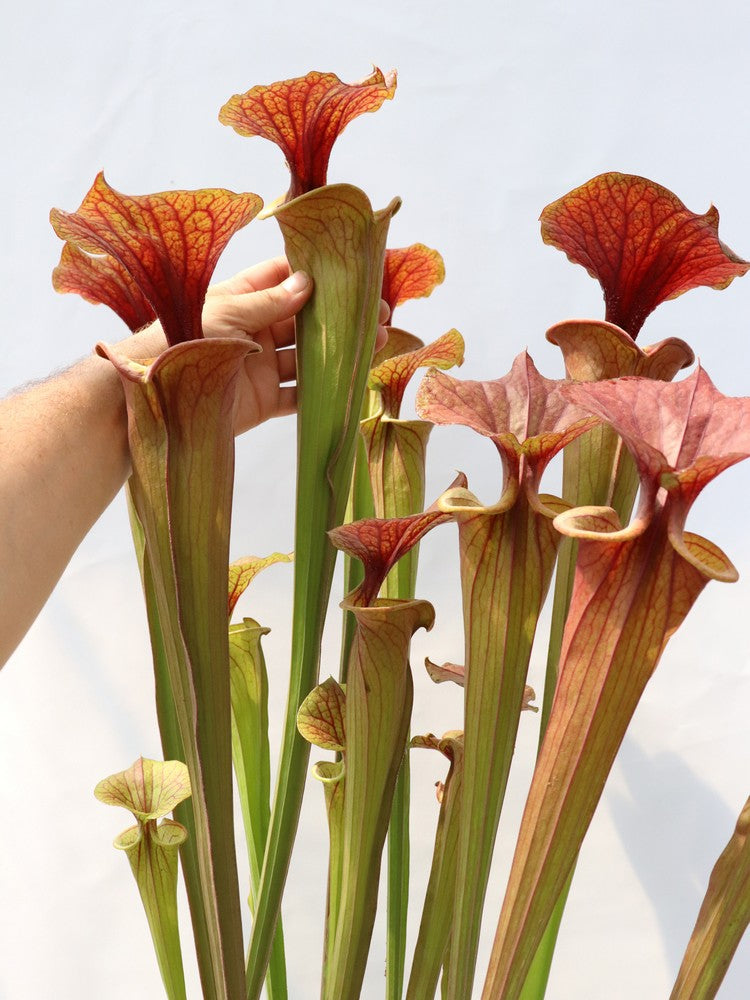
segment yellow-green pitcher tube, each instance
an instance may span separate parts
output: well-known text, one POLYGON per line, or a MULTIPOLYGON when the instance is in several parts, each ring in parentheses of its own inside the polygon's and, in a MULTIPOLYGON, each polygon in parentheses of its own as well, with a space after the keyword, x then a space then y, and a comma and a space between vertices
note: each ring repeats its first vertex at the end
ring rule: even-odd
POLYGON ((139 365, 102 346, 99 350, 112 361, 122 381, 128 410, 128 434, 133 466, 130 487, 133 504, 142 528, 178 727, 193 792, 197 864, 215 997, 232 1000, 242 993, 244 962, 238 880, 234 854, 229 683, 226 592, 234 455, 234 405, 237 376, 252 345, 234 339, 187 342, 170 347, 149 366, 139 365))
POLYGON ((750 922, 750 797, 742 809, 731 838, 712 870, 707 889, 669 1000, 712 1000, 717 994, 733 956, 750 922))
POLYGON ((341 886, 336 925, 328 930, 334 934, 330 968, 326 969, 324 1000, 356 1000, 360 996, 376 911, 381 858, 389 822, 393 793, 404 753, 413 699, 413 684, 408 660, 411 637, 418 628, 431 629, 435 613, 429 602, 378 599, 373 606, 365 607, 343 602, 356 618, 357 629, 351 651, 346 694, 346 775, 341 836, 341 886))
MULTIPOLYGON (((628 375, 639 375, 665 381, 671 381, 678 371, 693 362, 693 353, 687 344, 675 337, 641 349, 625 331, 604 321, 565 321, 554 326, 547 332, 547 339, 561 348, 565 363, 566 376, 576 381, 595 381, 628 375)), ((639 483, 633 458, 609 425, 602 423, 571 443, 564 453, 562 496, 572 506, 606 505, 614 508, 623 524, 629 520, 639 483)), ((540 748, 544 737, 555 690, 564 629, 572 593, 578 546, 576 539, 564 537, 559 547, 540 723, 540 748)), ((541 1000, 545 995, 559 928, 567 899, 570 880, 561 895, 521 995, 521 1000, 541 1000)))
POLYGON ((396 199, 383 211, 374 212, 364 192, 349 185, 331 185, 314 190, 278 207, 274 212, 284 236, 286 254, 292 269, 306 271, 316 284, 312 297, 297 317, 298 446, 294 600, 290 684, 274 804, 247 963, 247 997, 252 1000, 259 996, 273 939, 303 795, 309 748, 297 731, 296 716, 301 702, 317 682, 322 636, 336 554, 325 533, 342 522, 349 493, 360 413, 376 339, 386 237, 391 217, 401 203, 396 199))

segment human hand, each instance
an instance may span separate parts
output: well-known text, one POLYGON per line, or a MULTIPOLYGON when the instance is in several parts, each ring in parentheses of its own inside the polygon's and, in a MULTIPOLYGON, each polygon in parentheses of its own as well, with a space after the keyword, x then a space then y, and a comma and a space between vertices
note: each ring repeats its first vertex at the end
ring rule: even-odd
MULTIPOLYGON (((206 337, 248 337, 261 346, 262 352, 249 355, 245 362, 240 385, 235 426, 238 434, 270 418, 294 413, 297 404, 294 317, 312 293, 312 280, 302 271, 290 276, 288 263, 284 257, 278 257, 255 265, 209 288, 203 311, 203 329, 206 337)), ((157 323, 129 339, 142 360, 144 351, 153 356, 166 346, 156 347, 156 337, 164 338, 157 323), (132 342, 140 338, 139 346, 132 342)), ((376 349, 384 345, 388 333, 382 325, 388 318, 388 305, 381 301, 376 349)))
POLYGON ((238 434, 272 417, 290 414, 296 410, 296 363, 294 316, 311 295, 313 283, 303 271, 291 275, 288 263, 284 257, 278 257, 253 266, 209 288, 203 312, 203 329, 206 337, 249 337, 262 348, 262 352, 247 356, 240 378, 235 426, 238 434))

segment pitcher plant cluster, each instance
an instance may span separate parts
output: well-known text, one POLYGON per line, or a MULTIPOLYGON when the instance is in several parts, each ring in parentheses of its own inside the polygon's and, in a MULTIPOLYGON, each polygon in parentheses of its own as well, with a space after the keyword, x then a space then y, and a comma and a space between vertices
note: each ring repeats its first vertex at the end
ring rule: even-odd
MULTIPOLYGON (((127 853, 147 914, 167 997, 186 997, 176 903, 179 852, 204 998, 220 1000, 288 997, 280 907, 303 796, 310 773, 322 783, 330 840, 321 995, 325 1000, 352 1000, 361 994, 385 857, 388 1000, 465 1000, 474 994, 479 937, 484 917, 498 925, 481 996, 486 1000, 542 1000, 576 858, 633 713, 669 639, 708 582, 736 580, 734 565, 712 542, 685 529, 690 506, 715 475, 750 455, 750 398, 725 398, 700 366, 673 382, 695 360, 690 346, 674 337, 642 348, 635 340, 653 308, 700 285, 723 289, 750 267, 718 239, 718 212, 695 215, 670 191, 641 177, 610 172, 596 177, 543 209, 542 237, 602 284, 605 318, 560 322, 546 336, 563 353, 559 379, 542 376, 525 350, 502 378, 471 382, 446 373, 463 362, 464 340, 454 328, 427 343, 391 324, 387 345, 374 355, 380 297, 394 310, 404 301, 428 295, 445 278, 441 255, 421 244, 387 250, 389 224, 401 201, 376 210, 357 186, 326 183, 334 140, 352 120, 394 98, 397 75, 377 71, 351 86, 318 71, 233 96, 219 114, 240 136, 263 136, 280 146, 290 171, 289 191, 263 212, 278 222, 290 267, 312 275, 315 292, 297 317, 298 447, 290 691, 272 796, 264 626, 250 618, 230 623, 239 595, 265 564, 293 559, 281 553, 229 562, 237 380, 259 349, 250 339, 205 339, 200 318, 211 275, 228 240, 262 211, 259 195, 216 189, 124 196, 99 175, 75 212, 52 210, 52 225, 64 244, 54 287, 110 306, 134 332, 158 318, 169 346, 143 364, 99 344, 121 379, 127 403, 132 474, 126 488, 151 637, 158 716, 165 762, 142 760, 99 783, 97 797, 132 811, 137 823, 114 842, 127 853), (417 596, 418 542, 429 530, 457 526, 465 648, 463 664, 426 662, 431 679, 463 687, 464 716, 448 734, 412 734, 411 636, 433 625, 435 609, 417 596), (526 681, 532 645, 553 578, 552 617, 538 752, 501 913, 485 913, 484 901, 522 711, 537 708, 526 681), (431 867, 415 947, 407 954, 406 923, 409 901, 409 756, 412 749, 440 751, 446 759, 431 867), (503 476, 499 499, 483 504, 462 473, 425 507, 425 455, 435 424, 467 427, 494 443, 503 476), (323 629, 338 549, 346 560, 340 676, 319 678, 323 629), (233 824, 233 774, 238 786, 251 885, 239 885, 233 824), (540 492, 544 469, 563 451, 562 497, 540 492), (416 396, 417 419, 401 416, 405 388, 425 368, 416 396), (252 911, 249 943, 241 932, 243 899, 252 911), (310 744, 330 754, 309 771, 310 744)), ((750 918, 749 800, 713 873, 670 998, 713 998, 750 918)))

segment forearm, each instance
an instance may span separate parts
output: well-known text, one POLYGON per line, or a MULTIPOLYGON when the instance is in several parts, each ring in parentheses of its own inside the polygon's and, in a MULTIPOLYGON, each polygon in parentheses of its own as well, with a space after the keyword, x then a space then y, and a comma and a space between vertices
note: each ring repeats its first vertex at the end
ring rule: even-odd
MULTIPOLYGON (((129 473, 126 409, 118 375, 108 361, 92 355, 63 373, 0 401, 0 640, 0 664, 4 663, 41 609, 84 536, 118 492, 129 473)), ((143 359, 159 350, 160 334, 157 328, 128 339, 123 345, 133 357, 143 359)))

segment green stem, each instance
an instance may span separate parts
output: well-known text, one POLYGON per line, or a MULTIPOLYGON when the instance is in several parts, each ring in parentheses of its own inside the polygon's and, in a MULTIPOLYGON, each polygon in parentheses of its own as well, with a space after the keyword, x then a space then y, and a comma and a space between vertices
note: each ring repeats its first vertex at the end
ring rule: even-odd
POLYGON ((528 974, 520 995, 519 1000, 543 1000, 546 992, 559 930, 575 870, 574 866, 558 899, 540 944, 537 949, 528 974))
POLYGON ((401 1000, 404 980, 409 889, 410 853, 409 820, 410 784, 409 752, 404 755, 399 771, 394 792, 388 836, 387 926, 386 967, 386 1000, 401 1000))

